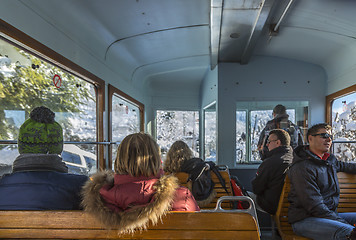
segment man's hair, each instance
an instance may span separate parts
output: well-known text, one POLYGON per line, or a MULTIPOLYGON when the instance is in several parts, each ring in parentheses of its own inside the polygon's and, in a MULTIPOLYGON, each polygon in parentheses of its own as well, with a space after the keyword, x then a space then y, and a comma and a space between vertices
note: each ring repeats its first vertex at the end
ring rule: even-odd
POLYGON ((167 172, 173 173, 181 171, 180 169, 184 162, 192 158, 193 157, 193 153, 189 147, 186 143, 180 140, 175 142, 174 142, 168 152, 167 155, 166 159, 164 163, 164 171, 167 172))
POLYGON ((273 113, 276 114, 285 114, 286 112, 286 107, 280 104, 279 104, 275 106, 273 110, 273 113))
POLYGON ((327 131, 331 131, 331 129, 332 129, 330 125, 326 123, 318 123, 320 124, 316 124, 309 128, 307 132, 307 139, 309 143, 309 136, 312 135, 317 134, 320 129, 326 129, 327 131))
POLYGON ((151 136, 147 134, 143 133, 135 133, 125 137, 119 145, 116 159, 114 168, 116 173, 121 174, 128 174, 135 177, 140 176, 149 176, 156 175, 159 173, 161 162, 159 151, 159 146, 151 136))
POLYGON ((290 135, 285 130, 281 129, 274 129, 269 132, 269 137, 272 134, 276 135, 278 140, 282 141, 281 142, 281 145, 286 146, 290 146, 290 135))

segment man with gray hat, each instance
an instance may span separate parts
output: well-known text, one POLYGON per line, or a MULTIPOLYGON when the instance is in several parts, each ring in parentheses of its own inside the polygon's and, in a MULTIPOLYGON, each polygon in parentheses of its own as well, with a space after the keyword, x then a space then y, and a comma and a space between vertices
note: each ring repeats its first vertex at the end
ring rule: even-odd
POLYGON ((66 210, 79 209, 81 200, 80 194, 82 186, 88 180, 88 176, 69 174, 67 167, 60 156, 63 150, 63 132, 61 126, 54 120, 55 114, 49 109, 43 106, 33 109, 30 114, 30 118, 25 121, 20 128, 18 140, 18 149, 20 154, 13 163, 13 170, 11 174, 4 175, 0 180, 0 210, 53 210, 57 209, 66 210))

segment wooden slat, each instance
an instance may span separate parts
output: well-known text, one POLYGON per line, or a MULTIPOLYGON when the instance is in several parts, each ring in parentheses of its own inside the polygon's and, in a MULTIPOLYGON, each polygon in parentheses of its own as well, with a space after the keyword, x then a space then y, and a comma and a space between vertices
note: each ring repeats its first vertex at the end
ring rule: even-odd
POLYGON ((133 235, 129 234, 122 236, 118 236, 115 229, 109 230, 105 229, 99 222, 90 215, 85 212, 79 211, 0 211, 0 238, 46 238, 51 239, 56 238, 71 239, 80 239, 111 238, 132 239, 142 238, 149 239, 203 239, 207 238, 214 239, 259 239, 259 235, 257 229, 257 224, 254 218, 250 214, 239 212, 173 212, 167 215, 155 226, 149 226, 147 231, 139 231, 133 235))
POLYGON ((308 240, 308 238, 300 237, 302 236, 295 235, 290 224, 288 222, 288 210, 289 204, 288 199, 288 195, 290 191, 290 182, 288 177, 287 175, 285 181, 280 198, 279 203, 275 217, 275 221, 279 232, 283 240, 289 239, 298 240, 308 240))
POLYGON ((119 237, 115 231, 95 230, 90 230, 82 231, 59 229, 44 230, 40 231, 29 229, 13 229, 9 230, 1 231, 0 236, 2 238, 9 239, 16 235, 16 238, 28 239, 32 238, 39 239, 43 238, 48 239, 120 239, 235 239, 239 240, 254 239, 260 239, 256 237, 257 232, 247 231, 235 232, 237 231, 184 231, 174 230, 160 231, 156 230, 148 231, 144 231, 140 233, 136 233, 133 235, 129 234, 120 236, 119 237))

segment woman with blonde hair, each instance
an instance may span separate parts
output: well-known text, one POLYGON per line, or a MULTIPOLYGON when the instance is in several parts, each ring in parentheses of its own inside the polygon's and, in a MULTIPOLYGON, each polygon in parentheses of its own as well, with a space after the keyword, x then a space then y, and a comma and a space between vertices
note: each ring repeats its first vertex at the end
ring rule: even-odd
POLYGON ((118 227, 121 233, 132 232, 136 229, 145 229, 149 222, 156 224, 158 220, 170 210, 177 211, 198 211, 200 210, 195 200, 190 191, 186 188, 179 186, 178 179, 171 175, 167 176, 162 172, 158 145, 148 134, 142 133, 135 133, 125 137, 119 146, 117 156, 114 167, 115 173, 111 171, 106 171, 95 174, 92 181, 88 181, 83 190, 83 202, 84 210, 92 214, 109 227, 118 227))
POLYGON ((210 176, 210 170, 216 166, 213 162, 205 162, 199 158, 195 158, 193 152, 185 142, 179 140, 174 142, 168 152, 164 164, 164 171, 167 173, 171 173, 184 172, 189 174, 187 186, 192 193, 199 207, 204 207, 211 203, 214 198, 215 198, 217 193, 214 189, 214 184, 210 176))

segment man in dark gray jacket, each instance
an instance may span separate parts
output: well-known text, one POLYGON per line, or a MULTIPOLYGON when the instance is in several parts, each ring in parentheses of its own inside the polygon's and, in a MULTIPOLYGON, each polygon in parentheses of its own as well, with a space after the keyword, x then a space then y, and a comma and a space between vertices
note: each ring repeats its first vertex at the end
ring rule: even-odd
MULTIPOLYGON (((291 164, 293 156, 293 151, 290 145, 290 138, 289 134, 285 131, 281 129, 275 129, 270 132, 267 142, 268 151, 266 157, 267 157, 262 163, 257 170, 255 179, 252 182, 253 191, 255 195, 257 195, 255 202, 257 202, 257 207, 273 215, 276 212, 279 201, 279 198, 283 187, 286 171, 289 165, 291 164)), ((253 195, 250 197, 255 198, 253 195)))
POLYGON ((294 151, 294 155, 293 162, 288 174, 291 182, 291 190, 288 198, 290 205, 288 215, 288 219, 292 226, 295 233, 302 236, 314 239, 347 239, 353 230, 356 222, 356 213, 337 213, 336 209, 338 205, 340 190, 337 177, 337 172, 341 172, 356 173, 356 164, 338 161, 333 154, 328 153, 332 142, 331 127, 324 123, 312 126, 308 131, 307 138, 310 146, 299 146, 294 151))

